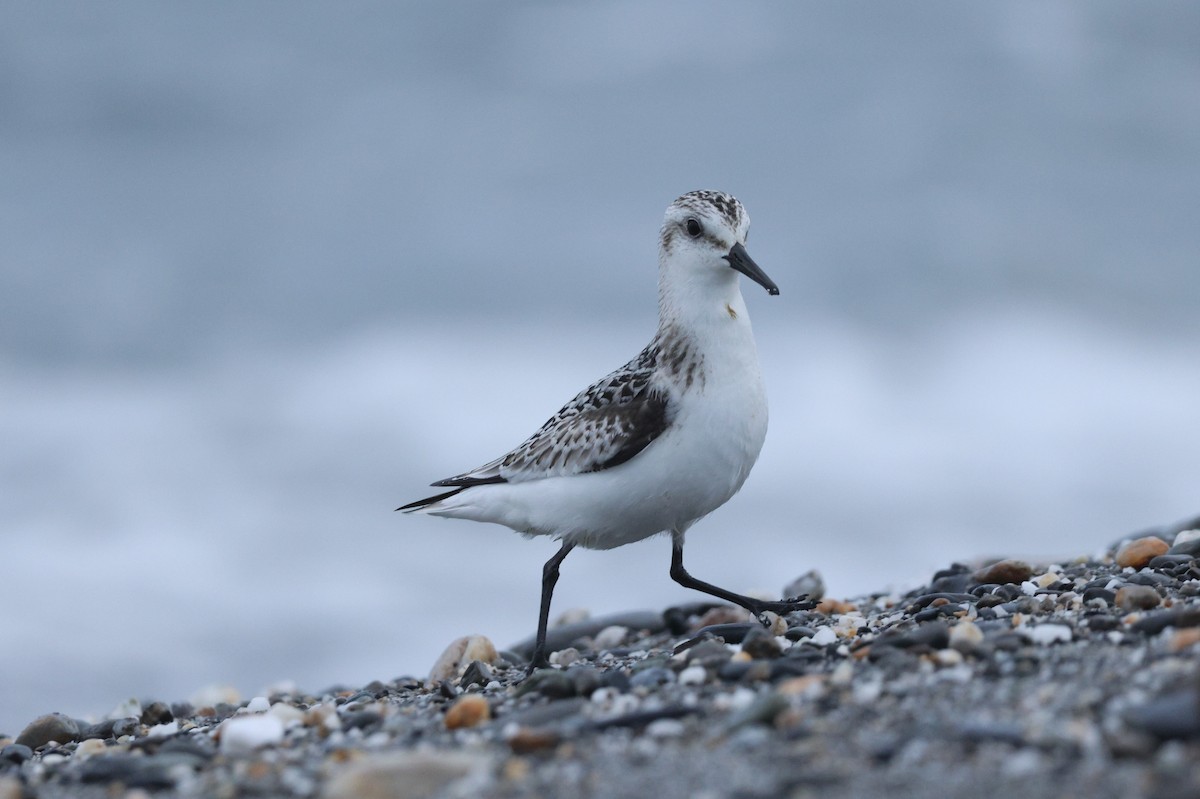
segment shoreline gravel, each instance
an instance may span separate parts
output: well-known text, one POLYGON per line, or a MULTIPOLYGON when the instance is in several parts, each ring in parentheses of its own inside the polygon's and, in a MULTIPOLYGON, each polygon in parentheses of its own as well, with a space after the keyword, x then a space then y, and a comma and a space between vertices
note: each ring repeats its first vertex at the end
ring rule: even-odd
MULTIPOLYGON (((861 796, 1190 797, 1200 792, 1200 519, 1129 537, 1100 555, 1051 565, 1004 560, 974 568, 953 564, 914 591, 841 600, 824 597, 816 608, 758 624, 739 609, 708 603, 569 621, 552 631, 553 667, 523 678, 528 641, 501 652, 479 635, 453 641, 430 674, 310 693, 289 686, 250 700, 212 692, 191 702, 131 701, 96 724, 49 713, 0 741, 0 799, 88 797, 490 797, 856 797, 861 796)), ((821 593, 820 577, 811 573, 797 582, 811 593, 821 593)))

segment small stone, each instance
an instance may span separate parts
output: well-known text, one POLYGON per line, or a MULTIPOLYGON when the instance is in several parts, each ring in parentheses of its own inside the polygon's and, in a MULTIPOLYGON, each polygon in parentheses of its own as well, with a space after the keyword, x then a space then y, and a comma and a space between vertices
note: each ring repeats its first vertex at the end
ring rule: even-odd
POLYGON ((720 666, 729 661, 733 654, 730 649, 718 640, 704 640, 687 650, 687 662, 689 666, 696 665, 715 668, 720 666))
POLYGON ((429 674, 427 686, 432 687, 443 681, 460 677, 470 663, 477 660, 487 663, 495 661, 497 657, 496 649, 489 639, 481 635, 459 637, 450 643, 436 661, 429 674))
POLYGON ((810 600, 818 601, 823 599, 826 588, 823 578, 819 571, 814 569, 807 572, 794 580, 784 587, 781 596, 786 597, 804 597, 810 600))
POLYGON ((565 672, 572 683, 575 695, 582 697, 589 697, 604 684, 603 680, 609 675, 603 675, 593 666, 585 664, 576 664, 565 672))
POLYGON ((146 738, 151 740, 167 738, 176 735, 180 730, 179 722, 173 721, 149 727, 146 733, 146 738))
POLYGON ((934 661, 941 667, 954 667, 962 664, 964 659, 962 653, 956 649, 949 648, 945 649, 936 650, 933 654, 934 661))
POLYGON ((1039 645, 1047 645, 1060 642, 1069 643, 1074 639, 1071 627, 1060 624, 1041 624, 1036 626, 1019 627, 1018 632, 1030 642, 1039 645))
POLYGON ((834 630, 830 627, 821 627, 810 638, 804 639, 804 643, 810 644, 816 646, 826 646, 837 642, 837 636, 834 630))
POLYGON ((787 697, 776 691, 770 691, 760 695, 740 710, 732 714, 725 725, 727 731, 733 731, 750 724, 770 724, 789 704, 787 697))
POLYGON ((555 619, 551 625, 552 628, 582 623, 588 621, 591 617, 590 611, 585 608, 571 608, 564 611, 555 619))
MULTIPOLYGON (((239 705, 241 701, 240 693, 232 686, 210 685, 199 690, 190 698, 190 704, 197 708, 214 708, 221 704, 239 705)), ((185 716, 190 714, 175 713, 176 716, 185 716)))
POLYGON ((112 710, 105 718, 112 720, 122 719, 132 717, 139 718, 143 712, 141 704, 136 698, 129 698, 112 710))
POLYGON ((973 576, 976 581, 981 584, 1020 584, 1030 579, 1033 571, 1029 564, 1015 559, 1006 559, 995 562, 976 571, 973 576))
POLYGON ((282 741, 284 734, 284 724, 279 718, 266 714, 255 715, 235 716, 221 723, 218 729, 220 752, 235 755, 248 754, 261 747, 273 745, 282 741))
POLYGON ((249 701, 244 709, 245 713, 253 714, 265 712, 270 709, 270 702, 266 697, 258 696, 253 698, 249 701))
POLYGON ((761 627, 755 627, 748 631, 742 641, 742 652, 755 659, 772 659, 778 657, 782 654, 782 648, 774 636, 761 627))
POLYGON ((476 659, 465 669, 459 683, 461 687, 466 687, 472 685, 481 685, 485 686, 494 679, 492 670, 490 666, 476 659))
POLYGON ((688 666, 678 673, 677 680, 680 685, 702 685, 707 679, 707 670, 702 666, 697 664, 688 666))
POLYGON ((1176 630, 1172 636, 1169 645, 1170 652, 1176 653, 1180 652, 1200 642, 1200 628, 1193 627, 1176 630))
POLYGON ((457 699, 446 712, 444 722, 447 729, 457 729, 474 727, 490 719, 491 715, 490 707, 486 699, 478 694, 466 694, 457 699))
POLYGON ((618 647, 625 641, 629 634, 629 628, 619 625, 611 625, 599 631, 593 638, 593 645, 595 649, 600 651, 612 649, 618 647))
POLYGON ((1147 565, 1152 558, 1165 553, 1171 548, 1166 542, 1155 536, 1147 536, 1124 543, 1116 552, 1115 561, 1118 566, 1139 569, 1147 565))
POLYGON ((734 624, 745 623, 753 620, 748 611, 743 608, 723 605, 711 608, 698 618, 695 626, 697 630, 720 624, 734 624))
POLYGON ((172 721, 174 717, 169 707, 163 702, 155 701, 144 706, 140 719, 141 723, 150 726, 161 725, 172 721))
POLYGON ((305 711, 286 702, 277 702, 271 706, 266 713, 280 719, 286 728, 302 725, 306 716, 305 711))
POLYGON ((701 628, 697 631, 697 636, 712 636, 730 644, 736 644, 741 643, 750 631, 757 628, 761 629, 761 625, 756 622, 735 622, 737 623, 717 624, 711 625, 701 628))
POLYGON ((558 734, 550 730, 544 729, 533 729, 526 727, 520 727, 508 737, 507 742, 512 752, 516 754, 528 754, 553 748, 558 745, 560 738, 558 734))
POLYGON ((81 725, 75 720, 61 713, 53 713, 38 717, 28 725, 17 737, 15 743, 36 749, 52 741, 62 744, 80 740, 82 731, 81 725))
POLYGON ((1161 598, 1158 592, 1149 586, 1130 584, 1117 589, 1115 596, 1115 605, 1126 612, 1138 610, 1147 610, 1158 606, 1161 602, 1161 598))
POLYGON ((832 615, 852 612, 857 610, 857 606, 850 602, 829 598, 824 598, 815 608, 816 612, 826 615, 832 615))
POLYGON ((101 739, 88 739, 79 743, 74 752, 74 757, 85 759, 95 755, 104 753, 108 748, 106 744, 101 739))
POLYGON ((1172 554, 1182 554, 1194 556, 1200 555, 1200 529, 1185 529, 1177 533, 1172 542, 1172 545, 1169 551, 1172 554))
POLYGON ((459 791, 458 787, 487 770, 490 760, 483 755, 446 751, 413 751, 368 756, 352 764, 329 780, 321 795, 323 799, 418 799, 435 794, 471 795, 468 791, 459 791))
POLYGON ((664 667, 659 666, 638 670, 630 680, 631 687, 653 689, 675 681, 675 673, 664 667))
POLYGON ((779 683, 776 691, 785 697, 796 696, 811 699, 821 696, 825 690, 825 684, 828 678, 826 674, 808 674, 800 676, 792 677, 779 683))
POLYGON ((566 667, 571 665, 581 660, 581 654, 575 647, 569 647, 550 654, 548 659, 551 665, 566 667))
POLYGON ((333 703, 323 703, 310 708, 305 715, 304 725, 315 727, 323 733, 327 734, 341 728, 341 720, 333 703))
POLYGON ((1132 725, 1149 733, 1159 739, 1186 738, 1200 738, 1200 695, 1195 689, 1188 689, 1159 697, 1143 705, 1131 709, 1126 712, 1126 720, 1132 725))
POLYGON ((565 671, 547 668, 537 670, 528 676, 516 690, 516 696, 522 696, 531 693, 537 693, 552 699, 559 699, 573 697, 576 693, 574 684, 570 676, 565 671))
POLYGON ((33 749, 27 745, 16 743, 5 745, 0 751, 0 761, 19 764, 24 762, 33 757, 33 749))
POLYGON ((0 776, 0 799, 22 799, 26 795, 20 780, 16 777, 0 776))
POLYGON ((949 647, 962 653, 969 653, 974 651, 984 642, 984 635, 977 625, 969 621, 961 621, 949 629, 949 647))
POLYGON ((665 738, 677 738, 682 737, 686 729, 685 723, 679 719, 671 718, 659 718, 649 723, 645 729, 645 734, 652 738, 662 739, 665 738))

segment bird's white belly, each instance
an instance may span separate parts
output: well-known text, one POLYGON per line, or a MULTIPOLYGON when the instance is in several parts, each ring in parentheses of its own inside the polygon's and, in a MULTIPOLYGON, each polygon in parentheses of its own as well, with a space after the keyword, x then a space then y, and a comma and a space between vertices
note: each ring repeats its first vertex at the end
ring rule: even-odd
POLYGON ((530 535, 552 535, 585 548, 609 549, 666 531, 684 528, 726 502, 741 488, 761 450, 767 428, 767 413, 760 380, 755 373, 743 382, 719 383, 725 390, 681 397, 677 414, 668 430, 628 462, 602 471, 523 482, 477 486, 462 494, 442 515, 496 522, 530 535))

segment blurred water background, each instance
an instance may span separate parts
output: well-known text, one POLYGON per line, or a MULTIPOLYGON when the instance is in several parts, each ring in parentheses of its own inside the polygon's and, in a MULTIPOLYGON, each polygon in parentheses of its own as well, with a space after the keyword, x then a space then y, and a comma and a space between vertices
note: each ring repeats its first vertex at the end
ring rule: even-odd
MULTIPOLYGON (((532 631, 547 540, 526 542, 502 528, 393 514, 434 480, 477 465, 513 447, 582 386, 634 355, 654 331, 657 227, 666 204, 690 188, 721 188, 741 197, 754 220, 749 251, 783 289, 778 299, 746 285, 773 411, 767 447, 743 492, 688 536, 692 573, 733 589, 775 591, 808 568, 819 568, 837 596, 914 585, 950 562, 1000 553, 1049 560, 1094 552, 1121 535, 1200 512, 1200 313, 1200 5, 1184 2, 648 3, 549 3, 3 3, 0 22, 0 732, 14 733, 39 712, 103 715, 128 695, 178 701, 209 683, 229 683, 248 695, 287 678, 310 690, 424 672, 452 637, 479 631, 504 646, 532 631)), ((668 580, 668 542, 658 538, 608 553, 575 552, 565 563, 555 608, 646 609, 698 598, 668 580)))

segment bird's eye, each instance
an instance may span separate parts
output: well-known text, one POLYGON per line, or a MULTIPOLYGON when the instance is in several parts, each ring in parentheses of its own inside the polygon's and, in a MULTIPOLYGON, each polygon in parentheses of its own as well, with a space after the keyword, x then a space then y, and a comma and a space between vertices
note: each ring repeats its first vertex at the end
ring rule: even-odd
POLYGON ((689 218, 686 222, 686 230, 688 235, 694 238, 698 237, 703 233, 703 228, 699 221, 694 218, 689 218))

